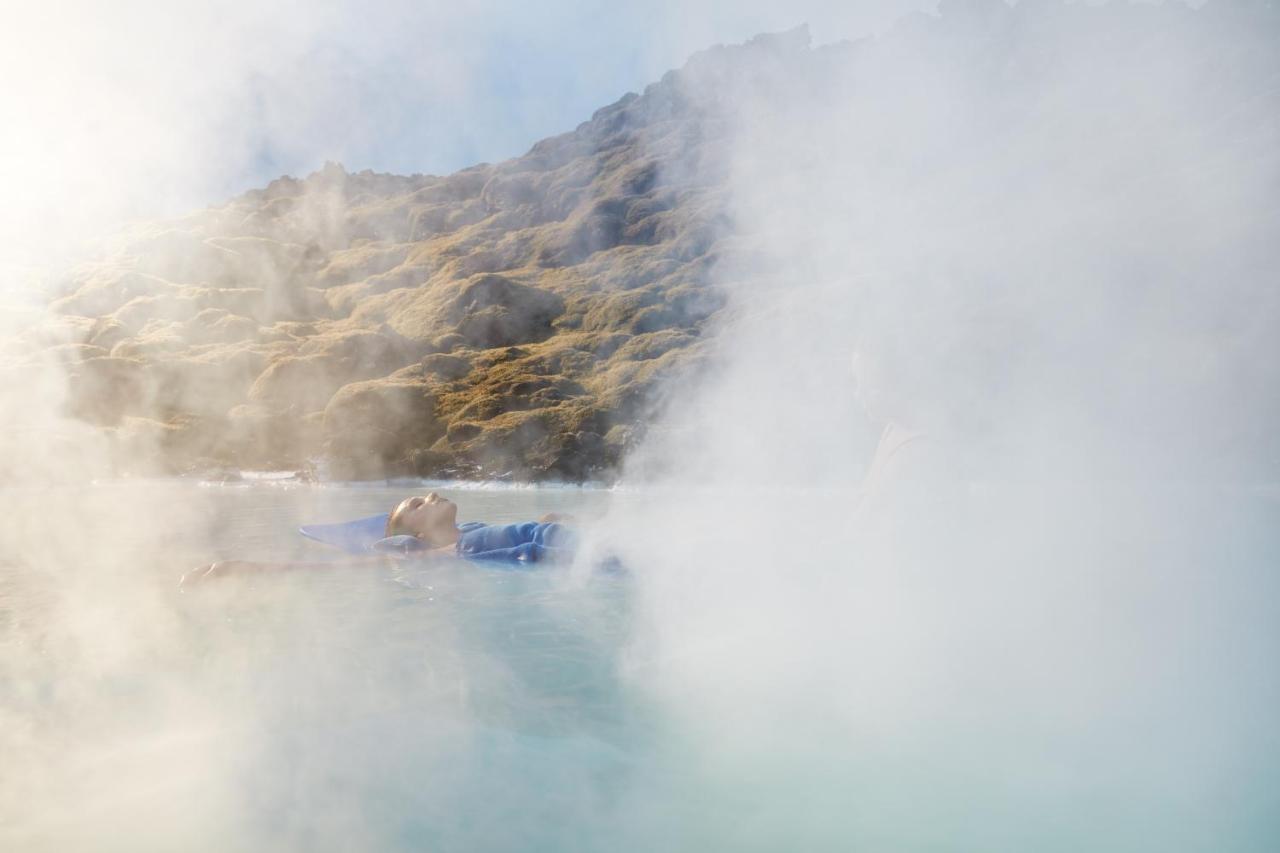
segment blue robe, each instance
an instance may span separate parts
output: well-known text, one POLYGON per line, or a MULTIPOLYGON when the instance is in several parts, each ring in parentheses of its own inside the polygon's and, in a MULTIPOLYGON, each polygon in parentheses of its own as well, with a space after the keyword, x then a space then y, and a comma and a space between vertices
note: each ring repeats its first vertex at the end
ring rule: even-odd
POLYGON ((528 522, 500 525, 487 525, 476 521, 458 526, 461 533, 456 549, 458 555, 471 560, 530 563, 571 557, 574 544, 573 533, 561 524, 553 522, 528 522))

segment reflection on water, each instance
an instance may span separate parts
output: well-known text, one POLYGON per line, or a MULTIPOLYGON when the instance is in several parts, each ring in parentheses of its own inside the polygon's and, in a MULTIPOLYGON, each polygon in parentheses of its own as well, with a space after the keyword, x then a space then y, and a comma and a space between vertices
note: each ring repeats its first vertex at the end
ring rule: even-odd
MULTIPOLYGON (((310 559, 327 553, 294 533, 297 524, 357 517, 386 508, 414 488, 153 482, 2 492, 0 600, 0 848, 20 850, 524 850, 783 849, 1151 849, 1267 849, 1277 836, 1277 603, 1275 495, 1210 495, 1181 506, 1166 538, 1120 523, 1068 527, 1021 496, 1023 538, 973 537, 995 513, 978 500, 968 534, 916 541, 920 554, 873 566, 846 547, 849 532, 822 519, 839 495, 824 494, 793 510, 796 533, 783 553, 753 556, 753 531, 702 523, 652 553, 672 557, 621 575, 568 569, 493 570, 453 561, 400 564, 395 570, 339 568, 221 580, 179 592, 182 571, 213 558, 310 559), (1048 543, 1034 561, 1023 543, 1048 543)), ((641 499, 635 494, 575 490, 452 490, 462 518, 504 522, 562 510, 589 519, 641 499)), ((730 496, 706 501, 708 517, 733 517, 730 496)), ((771 504, 792 505, 804 495, 771 493, 771 504)))

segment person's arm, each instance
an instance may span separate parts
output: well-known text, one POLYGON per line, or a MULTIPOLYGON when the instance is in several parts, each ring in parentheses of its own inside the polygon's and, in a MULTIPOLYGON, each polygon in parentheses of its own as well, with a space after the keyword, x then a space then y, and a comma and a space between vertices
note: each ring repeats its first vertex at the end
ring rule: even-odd
POLYGON ((308 570, 334 568, 363 567, 376 567, 390 565, 392 561, 390 557, 380 554, 367 556, 355 556, 329 561, 312 561, 262 562, 235 560, 219 561, 193 569, 182 576, 179 585, 184 587, 221 577, 253 575, 262 572, 276 572, 303 569, 308 570))

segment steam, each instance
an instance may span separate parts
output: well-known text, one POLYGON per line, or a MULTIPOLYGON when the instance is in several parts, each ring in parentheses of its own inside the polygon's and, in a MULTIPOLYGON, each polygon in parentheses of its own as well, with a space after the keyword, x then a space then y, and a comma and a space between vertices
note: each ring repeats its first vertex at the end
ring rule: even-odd
MULTIPOLYGON (((388 849, 485 836, 496 846, 528 832, 533 815, 460 836, 466 806, 490 795, 493 780, 530 794, 542 788, 537 765, 564 772, 500 712, 540 702, 475 635, 483 629, 431 602, 485 598, 484 579, 434 577, 412 609, 401 598, 420 595, 368 574, 294 577, 179 595, 175 582, 184 571, 217 558, 295 558, 288 533, 301 521, 368 513, 390 506, 392 494, 227 491, 177 484, 93 482, 121 472, 148 471, 164 433, 123 448, 68 413, 67 368, 53 344, 78 347, 94 329, 49 324, 46 310, 93 238, 138 247, 149 263, 195 267, 194 283, 236 261, 239 275, 265 287, 288 277, 290 259, 255 255, 250 244, 219 253, 128 222, 186 213, 287 173, 309 173, 331 158, 356 169, 444 172, 517 153, 654 75, 628 64, 588 79, 569 64, 545 67, 543 76, 514 73, 505 62, 551 55, 572 10, 391 3, 375 9, 343 3, 202 5, 142 2, 105 7, 85 3, 10 9, 1 38, 0 175, 7 194, 0 215, 0 323, 5 360, 0 386, 0 636, 0 848, 25 850, 388 849), (554 105, 529 106, 544 88, 555 92, 554 105), (467 716, 471 701, 490 711, 484 720, 467 716), (506 774, 484 763, 505 755, 506 774), (271 513, 273 493, 291 511, 271 513), (514 33, 533 43, 513 50, 514 33)), ((171 393, 162 377, 103 377, 103 396, 171 393)), ((590 817, 593 781, 585 770, 568 784, 564 822, 590 817)), ((185 295, 170 287, 137 320, 181 321, 185 295)), ((333 239, 345 238, 319 192, 309 199, 314 230, 333 239)), ((187 403, 214 395, 236 375, 176 389, 187 403)))
MULTIPOLYGON (((666 9, 620 8, 600 17, 570 2, 528 6, 494 0, 468 6, 388 0, 369 7, 342 2, 254 4, 245 2, 187 5, 140 0, 109 9, 87 2, 15 8, 0 40, 4 77, 0 108, 11 117, 0 140, 0 175, 8 195, 0 220, 0 257, 11 292, 13 271, 57 268, 93 239, 127 221, 186 213, 286 174, 307 174, 332 159, 352 170, 442 174, 521 153, 535 140, 562 132, 629 89, 638 89, 707 44, 782 26, 795 16, 764 3, 729 9, 714 4, 666 9)), ((881 2, 853 10, 812 10, 836 31, 885 21, 903 2, 881 2)))
POLYGON ((720 285, 730 294, 719 359, 701 383, 685 391, 630 470, 654 488, 654 500, 615 529, 642 574, 650 630, 634 646, 635 679, 661 697, 674 725, 687 733, 707 785, 752 813, 751 846, 1001 849, 1191 847, 1228 832, 1246 850, 1275 832, 1252 794, 1274 779, 1275 751, 1253 751, 1279 684, 1264 662, 1275 639, 1274 606, 1255 603, 1276 548, 1257 485, 1275 482, 1277 269, 1277 141, 1275 17, 1264 9, 960 3, 902 21, 881 38, 811 49, 802 31, 755 41, 738 59, 708 60, 703 84, 736 129, 729 151, 735 238, 720 245, 720 285))
MULTIPOLYGON (((1265 849, 1275 836, 1275 602, 1276 330, 1277 24, 1267 7, 1068 6, 1027 1, 1010 10, 997 3, 944 3, 869 40, 813 47, 800 31, 701 58, 689 87, 728 126, 732 230, 718 246, 717 284, 731 297, 707 374, 678 389, 598 537, 632 569, 628 581, 448 574, 399 579, 333 573, 228 584, 197 597, 173 589, 179 573, 208 559, 297 556, 279 538, 301 520, 349 517, 388 506, 394 492, 220 490, 181 484, 85 484, 154 457, 154 440, 122 449, 66 414, 65 371, 56 352, 7 367, 0 390, 0 756, 0 845, 23 849, 346 849, 555 847, 569 826, 581 847, 813 849, 1265 849), (877 469, 876 446, 890 421, 913 441, 877 469), (479 617, 467 605, 497 600, 508 609, 479 617)), ((799 11, 770 4, 632 9, 605 23, 575 7, 300 4, 191 8, 145 3, 120 7, 20 8, 0 39, 4 113, 36 117, 4 128, 4 333, 31 335, 65 268, 107 223, 179 213, 333 158, 355 168, 440 172, 516 152, 663 72, 696 47, 793 25, 799 11), (590 74, 623 40, 642 39, 626 61, 590 74), (492 72, 513 50, 526 74, 492 72), (551 107, 531 96, 541 88, 571 93, 551 107), (495 96, 516 76, 528 87, 507 102, 495 96), (532 73, 551 54, 571 57, 561 69, 532 73)), ((818 43, 877 30, 913 3, 812 9, 818 43)), ((286 279, 291 261, 239 249, 251 276, 286 279)), ((316 232, 345 238, 321 191, 307 198, 316 232)), ((126 228, 120 242, 174 238, 126 228)), ((182 244, 152 262, 191 261, 182 244)), ((52 331, 74 344, 88 329, 52 331)))

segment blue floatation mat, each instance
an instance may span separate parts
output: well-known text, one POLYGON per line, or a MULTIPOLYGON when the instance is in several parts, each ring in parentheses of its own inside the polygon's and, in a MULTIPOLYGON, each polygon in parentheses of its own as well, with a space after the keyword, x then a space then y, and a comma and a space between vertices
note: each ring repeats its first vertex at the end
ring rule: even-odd
POLYGON ((340 523, 308 525, 299 528, 299 532, 304 536, 315 541, 338 548, 350 554, 364 554, 374 552, 376 544, 383 540, 389 513, 383 513, 373 516, 340 523))

